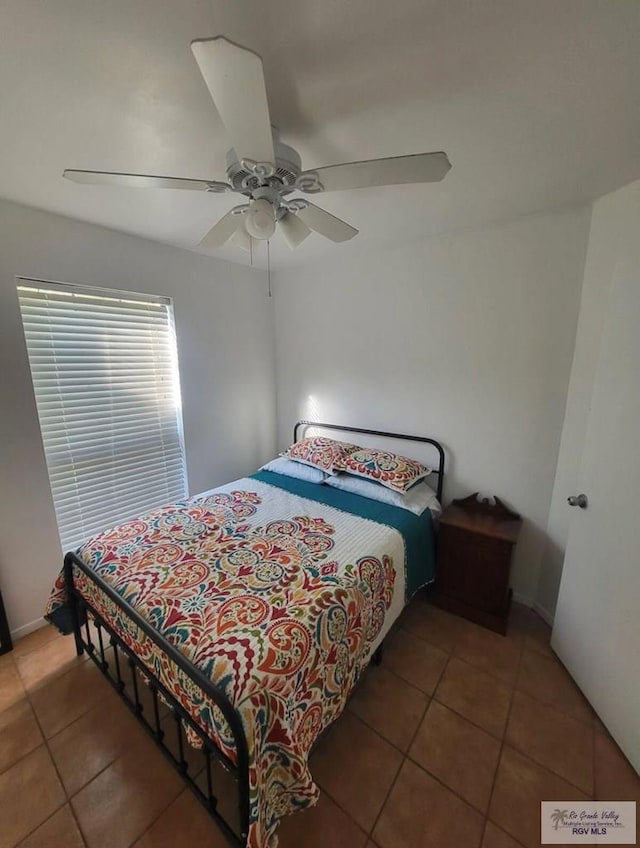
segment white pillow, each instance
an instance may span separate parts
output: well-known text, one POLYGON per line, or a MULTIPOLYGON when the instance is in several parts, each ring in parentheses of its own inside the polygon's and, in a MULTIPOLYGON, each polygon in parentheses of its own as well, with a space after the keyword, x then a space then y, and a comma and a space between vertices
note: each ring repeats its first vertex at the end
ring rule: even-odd
POLYGON ((424 482, 418 482, 404 494, 389 489, 375 482, 346 474, 340 474, 330 477, 325 481, 327 485, 380 502, 405 509, 420 516, 428 507, 436 518, 441 514, 441 507, 434 491, 424 482))
POLYGON ((294 461, 286 457, 278 457, 265 464, 260 470, 269 471, 283 475, 313 483, 323 483, 330 475, 319 468, 294 461))

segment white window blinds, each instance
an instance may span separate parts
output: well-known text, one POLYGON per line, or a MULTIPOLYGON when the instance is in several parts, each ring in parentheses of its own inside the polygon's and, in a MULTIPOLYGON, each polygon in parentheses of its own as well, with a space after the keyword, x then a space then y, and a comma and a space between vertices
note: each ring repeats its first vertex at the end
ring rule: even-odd
POLYGON ((19 279, 18 294, 54 504, 63 550, 73 550, 93 535, 161 505, 184 498, 187 492, 176 348, 171 301, 159 297, 19 279))

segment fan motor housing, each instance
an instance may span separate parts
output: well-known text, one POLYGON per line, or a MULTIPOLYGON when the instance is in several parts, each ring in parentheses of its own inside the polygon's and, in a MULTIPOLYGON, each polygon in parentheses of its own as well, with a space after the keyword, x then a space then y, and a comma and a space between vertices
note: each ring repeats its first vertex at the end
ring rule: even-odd
POLYGON ((236 191, 251 197, 252 192, 264 185, 275 185, 279 182, 285 191, 289 186, 291 191, 302 170, 300 157, 296 150, 280 141, 278 129, 272 127, 272 132, 276 169, 273 175, 264 180, 254 174, 243 166, 239 160, 234 149, 229 150, 226 155, 226 169, 228 180, 236 191))

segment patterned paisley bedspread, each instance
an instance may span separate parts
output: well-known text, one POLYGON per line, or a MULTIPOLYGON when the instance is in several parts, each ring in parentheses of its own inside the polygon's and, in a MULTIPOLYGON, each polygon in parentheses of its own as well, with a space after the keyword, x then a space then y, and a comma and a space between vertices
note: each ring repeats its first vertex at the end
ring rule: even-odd
MULTIPOLYGON (((224 691, 242 718, 249 748, 250 776, 250 825, 248 845, 255 848, 277 845, 276 827, 281 816, 314 803, 319 795, 308 768, 309 752, 321 732, 343 711, 349 694, 375 648, 404 604, 404 541, 399 531, 310 500, 248 477, 217 489, 214 493, 170 505, 97 536, 79 549, 78 555, 114 587, 123 598, 224 691)), ((79 589, 232 761, 236 761, 228 726, 218 710, 120 609, 77 570, 75 580, 79 589)), ((53 618, 66 601, 62 577, 58 577, 46 611, 53 618)))

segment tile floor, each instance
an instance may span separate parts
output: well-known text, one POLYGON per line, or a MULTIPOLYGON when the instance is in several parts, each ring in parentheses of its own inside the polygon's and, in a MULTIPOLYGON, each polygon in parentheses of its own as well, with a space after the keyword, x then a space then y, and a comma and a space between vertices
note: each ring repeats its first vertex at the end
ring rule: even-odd
MULTIPOLYGON (((539 800, 606 799, 640 801, 640 781, 549 647, 549 629, 534 613, 516 605, 506 639, 428 605, 421 596, 412 602, 389 637, 382 666, 369 668, 345 713, 323 738, 312 758, 312 770, 323 793, 317 807, 286 819, 280 830, 280 848, 514 848, 539 845, 539 800)), ((76 658, 72 638, 61 638, 49 626, 17 642, 14 652, 0 658, 0 848, 224 848, 219 832, 90 662, 76 658)))

